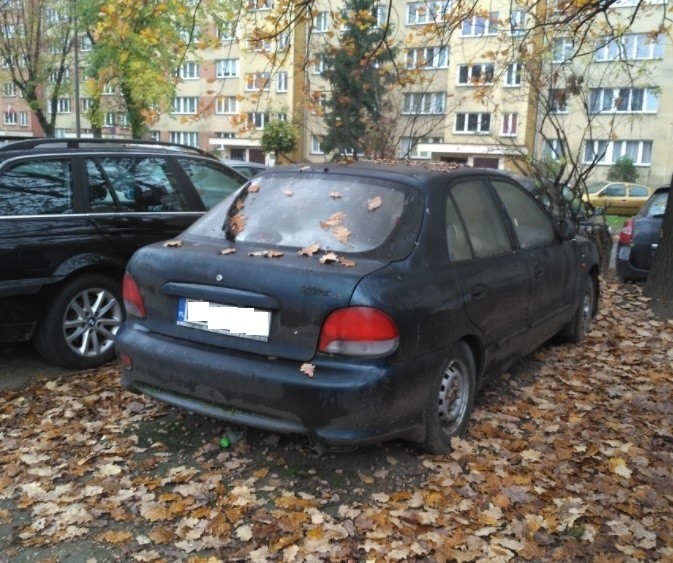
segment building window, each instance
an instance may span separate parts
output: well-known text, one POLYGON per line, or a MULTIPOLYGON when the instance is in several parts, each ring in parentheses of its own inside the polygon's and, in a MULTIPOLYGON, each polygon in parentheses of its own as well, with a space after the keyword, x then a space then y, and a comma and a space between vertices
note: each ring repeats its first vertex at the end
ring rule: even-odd
POLYGON ((239 110, 238 109, 239 104, 236 96, 221 96, 216 99, 216 114, 237 114, 239 110))
POLYGON ((321 142, 320 138, 314 135, 311 138, 311 154, 321 155, 325 153, 324 152, 321 146, 321 142))
POLYGON ((86 112, 92 109, 93 105, 93 99, 91 98, 80 98, 80 110, 84 112, 86 112))
POLYGON ((290 45, 290 36, 289 32, 283 32, 276 38, 277 46, 277 50, 284 51, 288 49, 290 45))
POLYGON ((180 78, 188 80, 193 79, 199 79, 199 63, 195 61, 190 61, 184 63, 180 66, 179 73, 180 78))
POLYGON ((27 111, 23 111, 19 112, 19 125, 22 127, 28 127, 28 122, 29 120, 27 111))
POLYGON ((11 111, 7 111, 3 112, 4 118, 4 124, 7 125, 17 125, 17 114, 15 111, 9 110, 11 111))
POLYGON ((46 19, 49 24, 57 24, 61 22, 67 21, 67 17, 64 12, 54 9, 50 8, 46 10, 46 19))
POLYGON ((104 126, 109 127, 114 127, 116 124, 116 113, 114 112, 107 112, 106 114, 105 112, 104 126))
POLYGON ((416 115, 432 115, 445 114, 446 94, 442 92, 437 92, 433 93, 409 93, 404 95, 403 108, 402 113, 416 115))
POLYGON ((563 141, 560 139, 545 139, 543 146, 543 158, 546 158, 554 160, 559 160, 566 155, 566 150, 563 141))
POLYGON ((196 114, 198 110, 198 97, 174 97, 172 100, 172 104, 171 113, 176 114, 196 114))
POLYGON ((16 85, 13 83, 4 83, 3 86, 3 96, 6 97, 15 97, 16 95, 16 85))
POLYGON ((417 146, 421 144, 434 144, 443 143, 443 138, 439 137, 413 138, 415 137, 402 137, 400 141, 400 158, 419 159, 430 159, 432 155, 430 151, 419 151, 417 146))
POLYGON ((512 36, 520 36, 524 34, 526 29, 526 11, 522 10, 512 10, 510 17, 510 32, 512 36))
POLYGON ((599 140, 585 141, 584 152, 584 164, 596 164, 612 165, 625 156, 629 157, 635 165, 651 165, 652 159, 652 150, 653 142, 649 140, 621 140, 617 141, 599 140))
POLYGON ((181 144, 189 146, 197 147, 199 146, 198 139, 198 132, 174 131, 170 131, 170 142, 172 143, 181 144))
POLYGON ((406 65, 408 69, 435 69, 448 67, 448 47, 427 47, 407 50, 406 65))
POLYGON ((269 10, 273 8, 273 0, 247 0, 247 6, 248 10, 252 11, 269 10))
POLYGON ((276 76, 276 92, 288 92, 288 73, 283 71, 284 72, 278 72, 276 76))
POLYGON ((50 84, 57 84, 59 79, 59 71, 60 75, 61 84, 64 84, 70 81, 70 71, 68 68, 64 68, 61 73, 58 69, 53 70, 50 74, 50 79, 49 77, 50 84))
POLYGON ((598 40, 596 44, 596 49, 594 55, 594 60, 600 62, 622 60, 646 60, 659 59, 663 58, 664 52, 664 35, 660 34, 653 39, 649 34, 625 34, 621 38, 605 37, 598 40))
POLYGON ((461 37, 480 37, 486 35, 494 35, 498 33, 498 24, 499 12, 490 12, 488 17, 473 15, 463 20, 461 27, 461 37))
POLYGON ((509 64, 507 68, 505 80, 505 85, 508 87, 517 87, 521 86, 522 64, 517 62, 509 64))
POLYGON ((219 78, 238 77, 238 59, 220 59, 216 61, 216 77, 219 78))
POLYGON ((226 42, 231 41, 235 39, 236 25, 236 21, 227 21, 221 23, 217 30, 219 42, 226 42))
POLYGON ((70 104, 70 98, 58 98, 56 101, 56 112, 60 114, 66 113, 70 113, 71 109, 70 104))
POLYGON ((313 19, 313 32, 318 33, 326 33, 329 29, 328 11, 320 11, 313 19))
POLYGON ((314 62, 312 69, 312 73, 318 75, 323 73, 327 68, 326 60, 324 56, 319 56, 314 62))
POLYGON ((658 109, 659 96, 657 90, 649 88, 618 88, 596 89, 590 89, 589 98, 589 111, 592 113, 656 113, 658 109))
POLYGON ((262 73, 249 73, 245 75, 245 91, 270 91, 270 73, 266 72, 262 73))
POLYGON ((268 113, 260 112, 249 112, 247 115, 248 126, 255 129, 260 130, 264 130, 265 124, 269 122, 269 117, 268 113))
POLYGON ((150 140, 157 141, 158 143, 161 139, 160 131, 155 130, 151 130, 153 131, 150 131, 150 140))
POLYGON ((456 115, 454 133, 470 133, 485 134, 490 132, 491 113, 457 113, 456 115))
POLYGON ((494 79, 494 64, 475 64, 473 65, 460 65, 458 68, 458 85, 477 85, 492 84, 494 79))
POLYGON ((518 113, 503 113, 502 123, 501 136, 505 136, 512 137, 516 136, 517 132, 518 117, 518 113))
POLYGON ((561 38, 559 39, 554 39, 552 46, 552 62, 557 63, 565 63, 572 59, 574 49, 574 45, 572 39, 568 38, 561 38))
POLYGON ((450 1, 440 1, 436 0, 432 1, 412 2, 407 4, 407 25, 416 25, 430 23, 443 23, 446 13, 450 6, 450 1))
POLYGON ((102 94, 105 95, 115 95, 117 89, 115 84, 110 83, 106 83, 105 85, 104 83, 102 94))
POLYGON ((248 39, 247 43, 248 51, 261 53, 264 52, 270 52, 272 49, 271 45, 271 41, 267 39, 248 39))
POLYGON ((92 50, 92 42, 88 35, 84 35, 79 38, 79 48, 81 52, 87 52, 92 50))
POLYGON ((556 113, 556 114, 568 112, 568 101, 566 91, 563 89, 550 89, 548 97, 547 109, 549 113, 556 113))

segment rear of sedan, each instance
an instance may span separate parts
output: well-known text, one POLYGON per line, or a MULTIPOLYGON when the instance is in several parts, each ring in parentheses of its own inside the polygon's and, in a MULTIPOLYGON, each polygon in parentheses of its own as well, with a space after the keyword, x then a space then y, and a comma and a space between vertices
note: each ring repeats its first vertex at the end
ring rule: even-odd
POLYGON ((616 261, 616 272, 621 281, 646 281, 651 268, 653 257, 658 245, 659 236, 668 198, 669 186, 664 186, 657 189, 636 215, 625 222, 619 233, 616 261))
POLYGON ((403 175, 352 173, 336 168, 335 173, 325 169, 266 172, 206 215, 175 241, 146 247, 135 254, 128 267, 123 289, 128 319, 116 338, 124 387, 189 410, 236 423, 273 431, 305 434, 317 442, 335 446, 363 444, 399 437, 420 441, 423 436, 423 411, 430 387, 425 374, 438 371, 443 359, 441 351, 419 351, 418 334, 404 329, 415 322, 394 306, 406 298, 404 280, 414 277, 406 261, 413 253, 424 216, 424 191, 403 175), (375 277, 376 283, 362 283, 375 277))

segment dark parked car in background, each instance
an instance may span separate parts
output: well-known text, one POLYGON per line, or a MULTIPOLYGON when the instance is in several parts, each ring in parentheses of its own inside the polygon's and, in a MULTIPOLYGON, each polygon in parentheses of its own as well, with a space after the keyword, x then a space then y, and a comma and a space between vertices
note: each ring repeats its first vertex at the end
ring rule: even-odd
POLYGON ((279 432, 302 433, 321 445, 350 446, 400 438, 420 443, 430 452, 448 451, 451 438, 465 431, 478 389, 488 380, 559 332, 575 343, 582 340, 597 309, 599 265, 595 244, 575 234, 575 225, 565 220, 558 222, 519 184, 497 171, 464 168, 446 172, 369 164, 324 166, 277 167, 258 176, 191 226, 174 245, 152 245, 139 250, 130 261, 124 281, 124 297, 128 318, 118 333, 117 346, 124 387, 167 403, 235 423, 279 432))
POLYGON ((616 270, 618 277, 621 281, 643 281, 647 279, 651 267, 653 256, 656 250, 660 233, 669 193, 669 185, 658 188, 635 216, 628 219, 620 231, 617 245, 616 270))
POLYGON ((269 168, 267 165, 259 163, 247 161, 231 159, 223 159, 222 162, 231 168, 236 170, 244 175, 248 178, 251 178, 269 168))
POLYGON ((71 368, 89 368, 114 360, 114 337, 124 318, 121 296, 121 282, 127 260, 140 246, 176 236, 214 205, 240 187, 246 179, 214 158, 193 148, 168 144, 88 139, 54 139, 43 138, 6 143, 0 149, 0 342, 32 339, 39 353, 50 362, 71 368))

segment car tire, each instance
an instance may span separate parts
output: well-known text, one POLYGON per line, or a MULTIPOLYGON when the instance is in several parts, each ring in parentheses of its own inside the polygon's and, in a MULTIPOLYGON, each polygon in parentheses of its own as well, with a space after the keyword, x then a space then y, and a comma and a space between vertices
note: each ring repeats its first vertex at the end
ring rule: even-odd
POLYGON ((591 322, 593 315, 596 291, 594 278, 591 276, 587 276, 581 294, 581 298, 571 322, 561 331, 561 335, 567 342, 578 344, 583 342, 591 327, 591 322))
POLYGON ((476 373, 474 357, 468 345, 464 342, 458 342, 450 349, 445 362, 434 382, 427 402, 425 415, 426 431, 425 441, 422 446, 426 452, 438 454, 451 452, 451 439, 464 434, 473 409, 476 391, 476 373))
POLYGON ((86 369, 96 367, 111 361, 115 358, 114 338, 125 317, 121 296, 120 285, 116 280, 101 274, 87 273, 74 278, 65 284, 50 302, 32 340, 39 354, 47 361, 71 369, 86 369))

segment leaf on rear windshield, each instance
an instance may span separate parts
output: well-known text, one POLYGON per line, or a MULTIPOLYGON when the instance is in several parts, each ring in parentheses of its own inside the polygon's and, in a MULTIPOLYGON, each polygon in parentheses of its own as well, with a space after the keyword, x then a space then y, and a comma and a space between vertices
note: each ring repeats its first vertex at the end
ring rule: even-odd
POLYGON ((170 240, 163 243, 164 248, 165 247, 181 247, 183 243, 182 242, 181 240, 170 240))
POLYGON ((346 267, 351 267, 351 268, 356 266, 356 262, 352 260, 343 257, 339 257, 338 260, 339 263, 346 267))
POLYGON ((312 378, 314 375, 315 371, 315 367, 313 364, 307 363, 303 363, 300 368, 300 372, 312 378))
POLYGON ((377 209, 382 205, 382 199, 379 195, 367 201, 368 211, 372 212, 377 209))
POLYGON ((247 191, 250 193, 255 193, 259 192, 260 186, 260 184, 256 182, 253 182, 248 186, 247 191))
POLYGON ((239 234, 243 231, 245 227, 246 219, 245 215, 239 213, 230 217, 229 224, 229 230, 231 234, 235 236, 239 234))
POLYGON ((236 249, 234 248, 226 248, 219 251, 219 254, 223 255, 227 255, 232 254, 236 252, 236 249))
POLYGON ((302 249, 298 251, 298 255, 301 256, 306 256, 310 257, 320 250, 320 245, 316 243, 302 249))
POLYGON ((342 212, 337 212, 332 214, 327 221, 321 221, 320 224, 322 228, 327 228, 336 226, 341 225, 346 215, 342 212))
POLYGON ((322 256, 319 260, 321 264, 329 264, 338 261, 338 256, 333 252, 328 252, 328 253, 322 256))
POLYGON ((349 238, 351 234, 350 230, 344 226, 340 225, 341 226, 334 227, 331 231, 331 235, 339 241, 340 243, 344 245, 348 244, 349 238))
POLYGON ((254 252, 249 253, 249 256, 261 257, 270 258, 278 258, 284 255, 284 253, 279 251, 269 250, 260 251, 254 252))
POLYGON ((329 196, 333 199, 338 199, 342 198, 342 195, 338 192, 330 192, 329 196))

